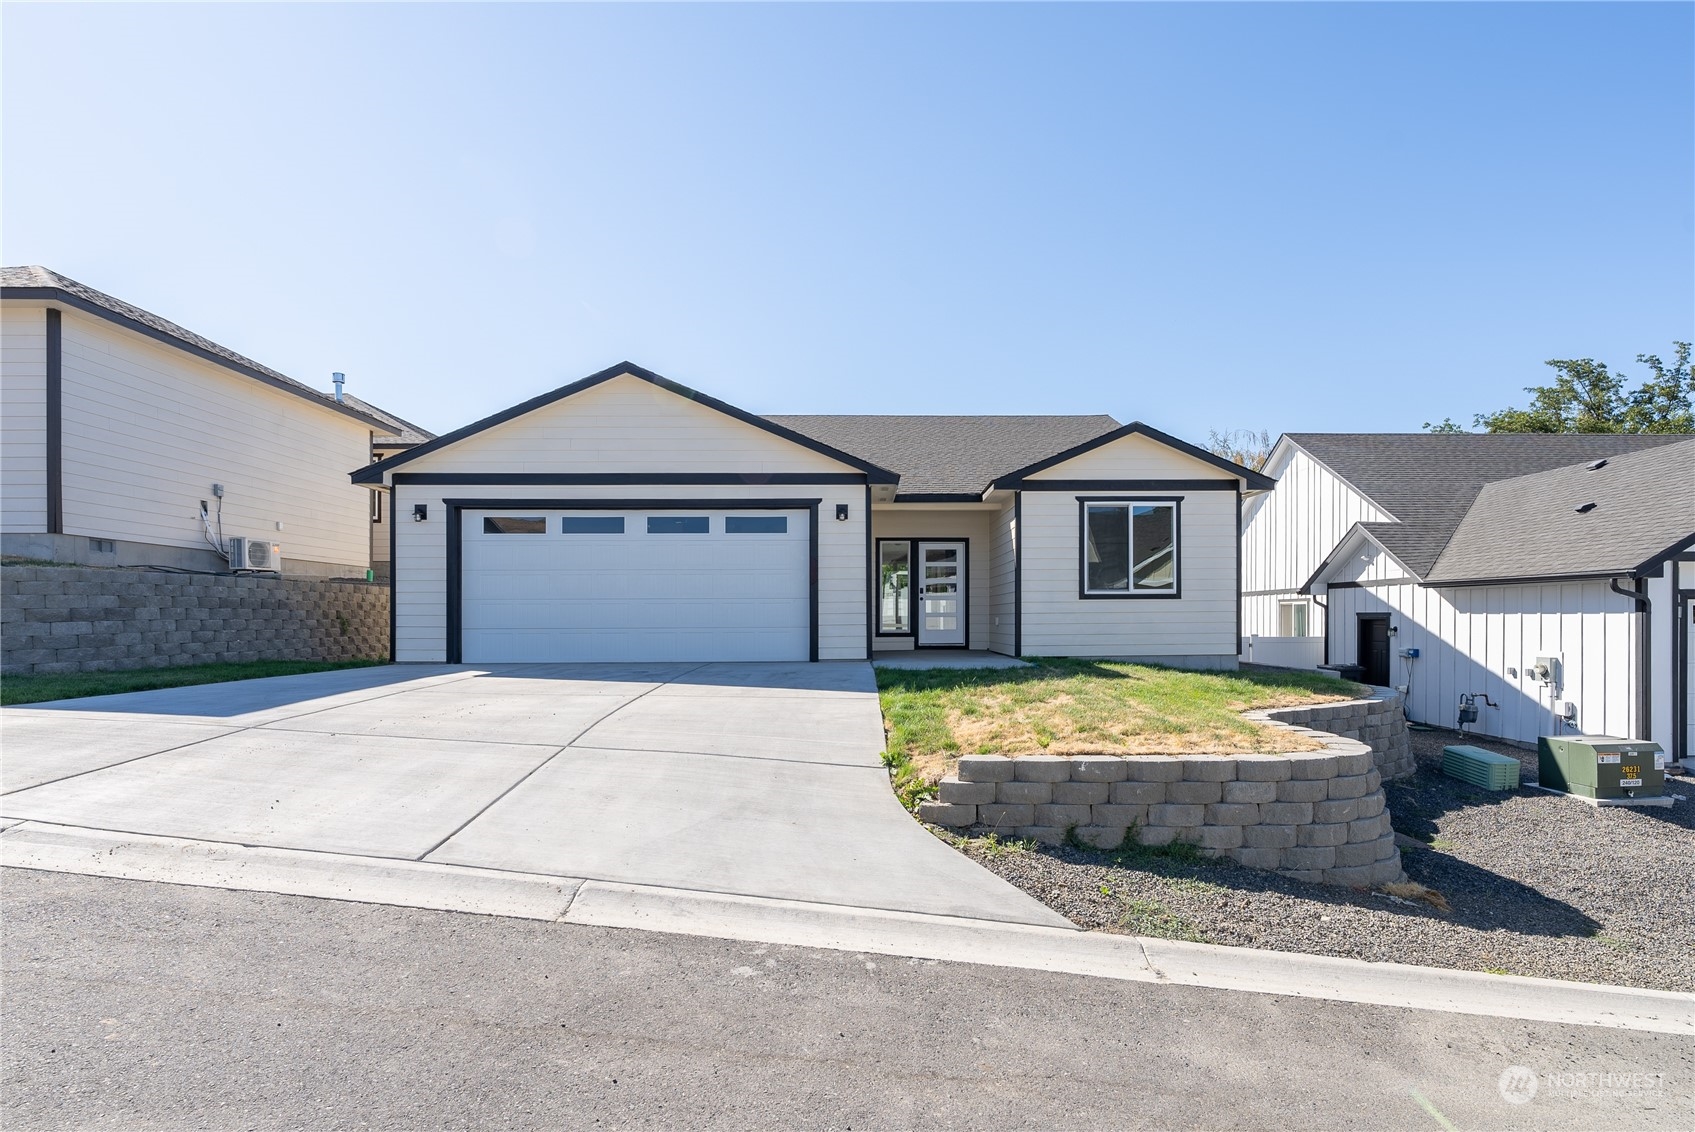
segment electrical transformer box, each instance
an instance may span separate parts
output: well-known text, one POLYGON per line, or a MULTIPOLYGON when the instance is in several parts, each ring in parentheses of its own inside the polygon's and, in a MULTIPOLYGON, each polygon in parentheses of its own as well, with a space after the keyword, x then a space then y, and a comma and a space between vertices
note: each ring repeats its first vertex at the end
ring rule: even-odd
POLYGON ((1638 799, 1657 798, 1663 795, 1667 758, 1659 744, 1650 741, 1601 736, 1544 736, 1539 739, 1539 778, 1541 786, 1592 799, 1638 799))

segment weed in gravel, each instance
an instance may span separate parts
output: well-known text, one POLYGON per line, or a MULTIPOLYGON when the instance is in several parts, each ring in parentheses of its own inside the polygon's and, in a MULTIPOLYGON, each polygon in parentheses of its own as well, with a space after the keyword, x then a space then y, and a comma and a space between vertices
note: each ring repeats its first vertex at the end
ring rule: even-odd
POLYGON ((1448 901, 1439 891, 1417 882, 1409 881, 1405 882, 1387 884, 1382 887, 1382 891, 1392 896, 1407 900, 1421 901, 1442 912, 1447 913, 1452 911, 1448 901))
POLYGON ((1509 976, 1514 973, 1507 968, 1495 967, 1486 967, 1483 972, 1495 975, 1509 976))
POLYGON ((1634 947, 1626 941, 1603 933, 1598 933, 1590 937, 1597 943, 1611 950, 1622 953, 1633 951, 1634 947))
POLYGON ((1194 924, 1154 901, 1119 897, 1125 908, 1118 925, 1130 934, 1200 943, 1211 942, 1194 924))

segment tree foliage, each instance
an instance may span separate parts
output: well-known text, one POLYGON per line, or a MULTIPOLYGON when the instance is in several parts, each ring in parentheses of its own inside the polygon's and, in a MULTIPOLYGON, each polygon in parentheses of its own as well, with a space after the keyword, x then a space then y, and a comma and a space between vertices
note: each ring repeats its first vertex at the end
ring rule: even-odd
MULTIPOLYGON (((1633 390, 1625 377, 1591 358, 1547 360, 1556 375, 1550 384, 1525 388, 1533 396, 1527 408, 1510 407, 1473 417, 1476 427, 1492 433, 1695 433, 1695 381, 1691 374, 1691 343, 1675 342, 1674 360, 1668 365, 1655 354, 1638 354, 1636 361, 1650 372, 1633 390)), ((1449 418, 1436 425, 1426 421, 1425 429, 1438 433, 1465 431, 1449 418)))
POLYGON ((1214 454, 1254 470, 1261 470, 1269 456, 1272 446, 1272 438, 1266 430, 1237 429, 1223 431, 1209 430, 1208 450, 1214 454))

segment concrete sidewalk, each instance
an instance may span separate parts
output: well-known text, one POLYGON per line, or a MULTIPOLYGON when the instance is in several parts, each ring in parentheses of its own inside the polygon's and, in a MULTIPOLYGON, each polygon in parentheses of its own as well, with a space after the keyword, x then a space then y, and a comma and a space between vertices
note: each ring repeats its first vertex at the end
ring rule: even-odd
POLYGON ((1057 913, 952 851, 911 820, 889 790, 875 682, 868 664, 693 664, 393 666, 163 690, 0 710, 0 818, 205 842, 362 856, 1069 928, 1057 913))

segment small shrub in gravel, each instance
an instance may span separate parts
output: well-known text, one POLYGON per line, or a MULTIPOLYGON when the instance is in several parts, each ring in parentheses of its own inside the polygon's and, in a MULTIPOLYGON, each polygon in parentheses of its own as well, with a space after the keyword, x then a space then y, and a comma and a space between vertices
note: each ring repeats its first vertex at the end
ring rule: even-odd
POLYGON ((1535 754, 1449 732, 1420 731, 1412 735, 1418 773, 1385 787, 1407 874, 1445 896, 1451 912, 1377 892, 1313 885, 1221 860, 1207 860, 1188 847, 1103 852, 1076 845, 1048 847, 947 836, 962 852, 1087 929, 1385 961, 1684 991, 1695 991, 1695 902, 1690 901, 1690 863, 1695 854, 1695 781, 1675 778, 1667 790, 1684 798, 1669 809, 1598 809, 1528 787, 1512 792, 1487 792, 1439 775, 1440 748, 1458 740, 1522 757, 1528 780, 1535 780, 1535 754))

